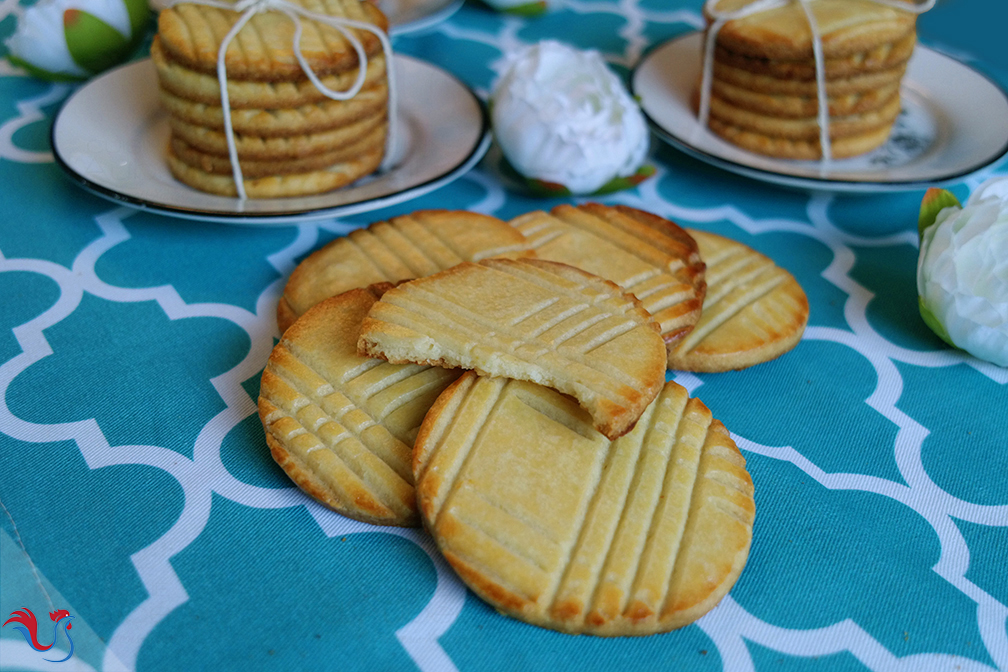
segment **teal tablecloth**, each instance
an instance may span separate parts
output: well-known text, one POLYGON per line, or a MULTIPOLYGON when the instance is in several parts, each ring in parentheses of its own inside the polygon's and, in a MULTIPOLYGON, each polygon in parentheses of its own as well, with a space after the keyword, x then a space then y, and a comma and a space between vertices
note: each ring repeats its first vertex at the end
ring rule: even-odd
MULTIPOLYGON (((756 485, 757 519, 749 564, 729 596, 699 623, 665 635, 610 640, 557 634, 502 617, 463 588, 421 532, 370 528, 309 502, 271 461, 255 411, 259 374, 277 337, 274 308, 287 274, 309 251, 357 226, 419 208, 468 208, 505 218, 554 204, 507 191, 484 165, 436 192, 386 210, 283 227, 240 227, 190 221, 131 210, 90 195, 65 179, 50 153, 48 134, 53 115, 72 88, 28 79, 1 58, 0 80, 0 618, 26 607, 38 615, 41 645, 54 639, 48 612, 65 608, 72 616, 73 657, 63 663, 45 663, 70 651, 63 631, 49 654, 36 653, 11 623, 0 629, 0 669, 48 669, 597 670, 1008 670, 1008 372, 947 349, 920 321, 915 293, 916 217, 922 191, 885 195, 847 196, 782 189, 707 166, 654 140, 656 176, 635 190, 605 197, 732 237, 768 255, 796 276, 811 300, 810 326, 797 349, 775 361, 737 373, 674 376, 701 398, 737 437, 756 485)), ((426 32, 398 37, 394 47, 452 71, 485 98, 504 50, 549 37, 600 50, 623 73, 651 46, 700 26, 700 0, 565 0, 537 19, 505 17, 469 0, 457 14, 426 32)), ((920 19, 920 38, 1008 86, 1004 11, 994 2, 948 0, 920 19)), ((14 31, 14 1, 0 2, 0 38, 14 31)), ((952 188, 963 199, 983 176, 974 176, 952 188)))

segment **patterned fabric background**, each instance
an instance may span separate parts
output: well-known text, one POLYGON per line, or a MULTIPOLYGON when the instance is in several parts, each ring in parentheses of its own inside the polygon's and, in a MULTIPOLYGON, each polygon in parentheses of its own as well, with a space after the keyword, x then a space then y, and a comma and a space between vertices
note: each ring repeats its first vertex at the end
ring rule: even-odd
MULTIPOLYGON (((706 403, 735 435, 756 485, 757 518, 749 564, 729 596, 698 623, 665 635, 610 640, 557 634, 505 618, 466 591, 421 531, 376 528, 348 520, 309 501, 271 461, 255 410, 260 372, 277 338, 275 307, 287 275, 306 253, 356 227, 420 208, 465 208, 506 218, 559 203, 506 190, 486 163, 444 189, 385 210, 282 227, 241 227, 190 221, 117 207, 74 186, 53 162, 48 135, 53 116, 74 87, 29 79, 10 65, 0 47, 0 350, 0 617, 27 606, 39 615, 41 642, 52 641, 46 612, 66 608, 73 616, 73 657, 65 663, 45 663, 9 625, 0 630, 0 670, 235 669, 446 670, 1008 670, 1008 371, 948 349, 922 324, 916 305, 917 210, 923 193, 847 196, 784 189, 726 173, 653 141, 655 176, 636 189, 602 199, 650 210, 680 223, 730 236, 769 256, 796 276, 811 300, 809 326, 798 348, 778 360, 736 373, 670 375, 706 403)), ((393 47, 453 72, 485 99, 505 52, 546 37, 598 50, 624 75, 650 47, 701 26, 699 0, 558 0, 539 18, 507 17, 469 0, 457 14, 425 32, 397 37, 393 47)), ((992 2, 951 0, 920 19, 921 42, 954 55, 1008 87, 1002 16, 992 2)), ((0 38, 14 30, 16 0, 1 0, 0 38)), ((982 180, 980 175, 952 187, 961 200, 982 180)), ((61 632, 54 650, 70 651, 61 632)))

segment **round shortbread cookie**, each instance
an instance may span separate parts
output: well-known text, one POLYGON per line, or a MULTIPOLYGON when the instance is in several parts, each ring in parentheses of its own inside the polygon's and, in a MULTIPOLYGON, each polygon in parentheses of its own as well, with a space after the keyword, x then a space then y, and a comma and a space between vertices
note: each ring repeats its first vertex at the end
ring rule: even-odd
POLYGON ((660 325, 662 337, 669 349, 689 332, 700 317, 705 290, 704 269, 696 243, 685 231, 670 221, 647 212, 625 206, 607 206, 595 203, 586 203, 578 206, 558 205, 548 213, 540 211, 531 212, 513 219, 511 224, 524 234, 539 258, 565 263, 611 280, 628 292, 632 292, 660 325))
POLYGON ((482 378, 467 372, 438 398, 424 421, 416 441, 413 466, 421 518, 445 558, 469 588, 498 611, 528 623, 564 632, 608 636, 646 635, 686 626, 712 609, 730 591, 746 564, 755 516, 754 487, 743 458, 727 430, 698 399, 690 399, 685 389, 669 381, 630 434, 611 442, 592 429, 590 418, 573 401, 553 390, 529 383, 499 378, 482 378))
MULTIPOLYGON (((820 138, 820 129, 817 115, 803 118, 790 118, 762 114, 738 107, 723 100, 714 94, 710 98, 710 118, 719 120, 724 124, 759 134, 777 138, 812 141, 820 138)), ((897 91, 892 93, 887 101, 880 108, 854 115, 829 117, 829 135, 832 140, 853 136, 861 136, 881 128, 889 129, 901 111, 901 101, 897 91)))
MULTIPOLYGON (((235 133, 234 139, 239 159, 265 160, 296 160, 308 155, 332 152, 353 145, 363 136, 375 129, 387 125, 386 117, 383 113, 360 119, 345 126, 322 132, 281 137, 267 137, 235 133)), ((229 156, 226 134, 222 131, 193 124, 169 115, 169 122, 173 135, 194 148, 209 154, 229 156)))
MULTIPOLYGON (((293 108, 252 109, 231 109, 232 130, 239 134, 264 137, 282 137, 313 134, 338 129, 362 120, 385 114, 388 100, 388 88, 383 83, 362 90, 353 98, 346 101, 328 100, 293 108)), ((193 125, 223 131, 224 127, 223 108, 219 105, 206 105, 181 98, 161 88, 159 94, 162 106, 175 118, 193 125)))
POLYGON ((336 239, 304 259, 294 270, 289 278, 277 308, 278 327, 283 331, 312 306, 326 298, 353 288, 380 282, 398 282, 428 275, 447 269, 464 261, 477 261, 492 257, 515 258, 534 256, 525 237, 500 219, 470 211, 422 210, 380 221, 336 239))
MULTIPOLYGON (((733 106, 753 113, 777 117, 799 118, 816 116, 818 109, 818 99, 816 95, 808 96, 792 96, 781 94, 771 94, 756 92, 719 80, 715 77, 712 82, 712 96, 733 106)), ((830 96, 827 100, 828 111, 831 117, 858 115, 877 110, 899 95, 899 81, 862 93, 853 93, 830 96)))
MULTIPOLYGON (((882 45, 864 52, 845 57, 824 59, 824 74, 827 79, 847 78, 874 72, 886 71, 906 65, 916 43, 916 36, 914 32, 896 42, 882 45)), ((770 59, 751 57, 736 53, 719 46, 715 50, 715 61, 756 74, 767 75, 781 79, 792 79, 802 81, 815 81, 816 77, 815 61, 810 58, 798 60, 770 59)))
POLYGON ((765 256, 736 241, 703 231, 689 230, 698 244, 707 268, 708 289, 701 318, 694 329, 670 355, 669 362, 673 369, 703 372, 716 372, 740 369, 771 360, 792 349, 801 339, 810 314, 806 295, 794 277, 765 256))
MULTIPOLYGON (((239 162, 244 178, 254 178, 308 172, 325 169, 335 164, 352 160, 359 156, 382 150, 385 142, 385 126, 380 126, 372 130, 356 143, 332 152, 310 155, 297 159, 285 161, 277 160, 258 161, 241 159, 239 162)), ((232 165, 229 157, 208 154, 192 147, 179 138, 171 138, 171 151, 178 160, 192 167, 207 173, 222 175, 232 175, 232 165)))
MULTIPOLYGON (((823 54, 828 59, 852 56, 904 38, 915 30, 916 14, 869 0, 813 0, 806 4, 814 16, 820 36, 823 54)), ((729 21, 722 27, 717 36, 718 43, 727 49, 741 55, 775 60, 813 58, 812 29, 801 3, 789 3, 785 5, 729 21)), ((717 11, 731 12, 751 4, 755 0, 722 0, 714 6, 717 11)))
POLYGON ((462 373, 435 367, 396 365, 359 356, 356 351, 357 332, 366 313, 389 284, 354 290, 320 303, 287 331, 271 354, 262 375, 258 411, 273 458, 302 490, 323 504, 351 518, 381 525, 415 526, 419 525, 411 467, 413 443, 425 414, 441 392, 462 373))
MULTIPOLYGON (((272 82, 245 81, 229 77, 226 83, 231 110, 248 108, 259 109, 292 108, 329 100, 306 76, 288 81, 272 82)), ((168 58, 161 47, 159 38, 155 35, 151 48, 151 57, 157 71, 160 87, 180 98, 208 105, 220 105, 220 87, 216 74, 206 74, 192 70, 168 58)), ((385 57, 381 52, 369 57, 364 83, 366 89, 386 81, 385 57)), ((355 81, 358 73, 355 69, 344 73, 320 77, 321 83, 333 91, 344 91, 349 89, 355 81)))
MULTIPOLYGON (((757 74, 715 61, 713 73, 714 80, 749 91, 763 94, 815 98, 818 94, 818 85, 814 78, 807 80, 785 79, 757 74)), ((906 70, 906 64, 902 63, 894 68, 847 77, 827 79, 826 84, 827 96, 844 96, 869 93, 878 89, 893 85, 899 85, 906 70)))
MULTIPOLYGON (((248 198, 276 198, 314 195, 324 193, 348 185, 356 180, 377 170, 384 154, 383 148, 333 165, 325 169, 301 173, 244 179, 244 187, 248 198)), ((181 182, 202 191, 225 196, 237 197, 237 190, 232 176, 209 173, 187 164, 174 155, 169 147, 167 158, 170 171, 181 182)))
POLYGON ((465 262, 436 274, 403 283, 390 290, 373 306, 361 328, 358 346, 360 353, 396 363, 414 362, 472 369, 481 374, 539 382, 573 396, 592 417, 598 430, 613 440, 629 431, 661 388, 665 378, 667 352, 658 325, 637 299, 610 281, 565 264, 534 259, 486 259, 478 263, 465 262))
MULTIPOLYGON (((765 135, 730 125, 712 117, 708 122, 710 130, 727 141, 749 151, 777 158, 799 160, 818 160, 822 158, 822 151, 818 140, 799 140, 765 135)), ((867 153, 883 145, 890 135, 891 126, 886 125, 859 135, 849 136, 832 140, 830 145, 832 159, 842 159, 857 156, 867 153)))
MULTIPOLYGON (((287 15, 278 11, 256 13, 242 28, 228 46, 225 56, 225 68, 229 77, 259 81, 286 81, 303 78, 304 74, 293 50, 295 25, 287 15)), ((172 59, 191 69, 216 75, 219 50, 223 40, 242 14, 238 12, 195 3, 180 3, 167 8, 158 15, 158 33, 163 48, 172 59)), ((358 67, 358 57, 353 47, 337 28, 301 16, 300 50, 310 68, 319 76, 345 72, 358 67)), ((342 17, 373 25, 384 33, 388 31, 387 19, 373 3, 356 0, 289 0, 308 10, 319 14, 342 17)), ((361 41, 366 57, 382 51, 379 37, 368 31, 354 28, 349 30, 361 41)))

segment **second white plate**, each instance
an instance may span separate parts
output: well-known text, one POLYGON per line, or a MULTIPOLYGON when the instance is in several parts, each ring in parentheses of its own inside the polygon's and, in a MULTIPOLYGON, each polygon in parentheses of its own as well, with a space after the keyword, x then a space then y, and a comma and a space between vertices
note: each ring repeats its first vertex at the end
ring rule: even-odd
POLYGON ((691 33, 668 41, 647 54, 631 74, 631 86, 654 130, 662 139, 688 154, 719 167, 760 180, 795 187, 844 192, 902 191, 952 183, 987 167, 1008 154, 1008 96, 994 83, 964 64, 918 44, 909 63, 901 91, 903 109, 886 144, 867 155, 827 163, 778 159, 758 155, 726 142, 700 125, 690 101, 700 76, 701 33, 691 33))
POLYGON ((398 134, 392 169, 362 179, 345 188, 318 195, 298 198, 250 199, 246 201, 202 192, 178 182, 170 173, 164 156, 170 133, 167 114, 160 105, 156 72, 149 59, 117 68, 87 83, 67 100, 56 116, 50 137, 57 163, 80 185, 97 195, 142 209, 193 219, 245 224, 273 224, 355 214, 400 203, 429 192, 460 177, 478 162, 490 146, 489 122, 484 107, 469 88, 449 73, 427 62, 397 53, 394 58, 398 99, 398 134))

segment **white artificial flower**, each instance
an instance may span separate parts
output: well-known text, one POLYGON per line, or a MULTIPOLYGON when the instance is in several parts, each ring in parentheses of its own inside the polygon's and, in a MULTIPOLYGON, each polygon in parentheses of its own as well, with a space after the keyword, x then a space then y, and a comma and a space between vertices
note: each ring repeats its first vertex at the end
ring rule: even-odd
POLYGON ((64 15, 67 10, 79 9, 90 13, 117 30, 128 40, 132 33, 129 15, 124 0, 42 0, 25 9, 19 17, 15 31, 5 43, 11 54, 45 72, 81 78, 91 74, 74 61, 67 46, 64 28, 64 15))
POLYGON ((975 189, 967 201, 967 205, 983 200, 991 198, 997 198, 1004 201, 1008 201, 1008 176, 1001 176, 986 180, 975 189))
POLYGON ((946 207, 939 212, 935 223, 922 232, 917 274, 917 283, 922 315, 930 324, 929 316, 943 328, 948 342, 975 356, 1003 367, 1008 367, 1008 178, 999 178, 981 185, 963 207, 946 207))
POLYGON ((585 194, 594 192, 615 177, 630 177, 641 166, 648 151, 649 135, 643 113, 597 51, 581 51, 553 41, 543 41, 524 50, 513 59, 492 92, 492 118, 495 137, 506 158, 516 170, 526 177, 564 185, 574 193, 585 194))

